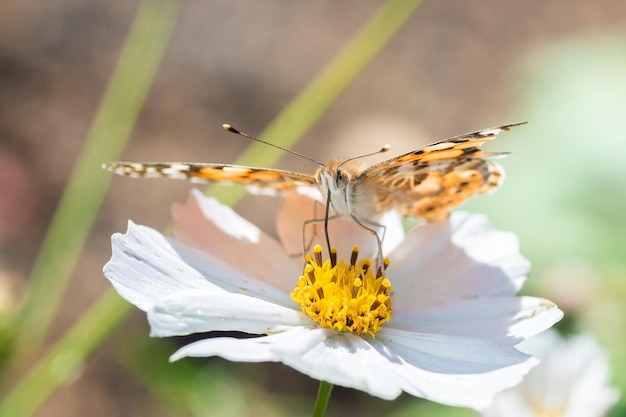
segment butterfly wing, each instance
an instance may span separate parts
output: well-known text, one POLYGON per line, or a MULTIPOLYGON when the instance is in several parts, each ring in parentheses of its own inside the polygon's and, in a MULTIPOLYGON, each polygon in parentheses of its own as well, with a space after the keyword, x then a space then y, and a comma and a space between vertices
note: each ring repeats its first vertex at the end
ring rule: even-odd
POLYGON ((498 134, 511 128, 527 122, 522 122, 482 130, 446 139, 394 158, 379 163, 365 169, 360 173, 353 188, 354 207, 358 207, 359 202, 368 201, 374 213, 380 214, 395 209, 402 215, 418 217, 430 221, 444 220, 451 209, 458 206, 473 195, 490 192, 496 189, 503 180, 504 171, 493 159, 506 153, 485 153, 480 149, 483 144, 495 138, 498 134))
POLYGON ((307 187, 318 186, 314 176, 289 171, 222 164, 200 163, 148 163, 115 162, 103 164, 103 168, 120 175, 136 178, 168 178, 188 180, 197 183, 211 183, 215 182, 236 184, 240 184, 249 188, 251 192, 259 194, 276 195, 292 190, 298 187, 307 187))

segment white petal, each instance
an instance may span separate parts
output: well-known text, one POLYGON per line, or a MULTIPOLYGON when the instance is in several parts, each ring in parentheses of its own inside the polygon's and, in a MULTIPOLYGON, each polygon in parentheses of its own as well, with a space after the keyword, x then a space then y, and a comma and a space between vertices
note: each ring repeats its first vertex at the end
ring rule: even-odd
POLYGON ((414 395, 447 404, 479 408, 486 406, 495 392, 519 382, 523 374, 536 363, 534 359, 517 351, 509 346, 471 339, 429 335, 417 335, 404 332, 379 332, 376 340, 367 339, 350 334, 321 329, 294 328, 285 332, 263 337, 248 339, 218 338, 199 341, 182 348, 172 356, 171 361, 190 356, 201 357, 217 355, 229 360, 254 362, 267 361, 281 362, 316 379, 347 387, 355 388, 385 399, 394 399, 404 390, 414 395))
POLYGON ((316 200, 308 197, 299 193, 289 193, 281 202, 277 215, 276 226, 278 235, 287 253, 301 258, 303 247, 310 244, 309 240, 314 237, 310 226, 306 228, 305 243, 303 240, 303 223, 309 220, 323 218, 324 208, 322 204, 316 200))
POLYGON ((619 395, 617 390, 609 386, 611 371, 607 355, 590 335, 579 335, 563 341, 555 331, 547 331, 518 345, 518 349, 536 355, 542 362, 528 374, 522 384, 498 395, 491 406, 482 415, 486 417, 534 417, 538 413, 542 415, 557 415, 565 417, 600 417, 606 415, 607 410, 618 401, 619 395))
POLYGON ((220 235, 230 236, 235 240, 258 244, 261 240, 262 231, 252 223, 241 217, 230 208, 220 203, 214 198, 205 196, 199 189, 192 189, 188 200, 185 204, 175 203, 172 207, 173 218, 176 222, 175 232, 181 241, 200 248, 206 244, 209 251, 217 248, 213 239, 203 240, 203 231, 209 231, 208 235, 220 235))
MULTIPOLYGON (((229 264, 220 259, 217 259, 211 254, 192 248, 185 246, 174 240, 170 240, 171 245, 183 261, 203 275, 208 280, 221 288, 230 292, 243 294, 253 296, 288 307, 292 307, 293 303, 289 294, 302 272, 300 272, 292 278, 294 284, 286 290, 272 286, 267 282, 276 282, 271 277, 263 281, 260 281, 247 275, 239 269, 240 263, 229 264)), ((240 254, 240 258, 247 258, 248 254, 240 254)))
POLYGON ((170 361, 175 361, 187 357, 205 357, 218 356, 231 361, 240 362, 257 362, 278 361, 273 353, 271 349, 274 339, 290 333, 286 332, 262 337, 239 339, 227 337, 220 337, 205 339, 192 343, 181 348, 170 357, 170 361))
POLYGON ((189 289, 200 289, 219 292, 223 290, 206 280, 202 275, 182 261, 165 237, 153 229, 143 226, 136 225, 129 220, 127 232, 123 234, 116 233, 112 237, 112 258, 104 267, 104 275, 109 279, 120 295, 143 310, 149 310, 157 301, 170 294, 189 289))
POLYGON ((385 399, 395 399, 401 392, 401 387, 388 366, 387 359, 382 356, 368 343, 362 338, 346 333, 340 333, 324 329, 293 328, 289 331, 258 338, 246 339, 219 338, 202 340, 184 347, 171 356, 171 360, 177 360, 183 357, 192 356, 204 357, 216 355, 232 361, 246 361, 253 362, 268 361, 281 362, 318 380, 324 380, 336 385, 355 388, 385 399))
POLYGON ((448 221, 431 223, 419 227, 410 232, 403 243, 391 255, 391 265, 387 272, 395 293, 404 295, 395 299, 393 307, 399 311, 420 311, 458 299, 517 294, 530 269, 530 263, 519 253, 519 245, 515 234, 494 230, 485 216, 459 212, 455 212, 448 221))
POLYGON ((537 413, 532 408, 524 399, 521 392, 513 388, 497 394, 492 404, 480 414, 484 417, 537 417, 537 413))
POLYGON ((251 223, 241 217, 230 208, 223 205, 213 198, 206 197, 198 190, 193 190, 186 204, 175 204, 172 208, 174 222, 174 236, 185 245, 200 250, 223 262, 234 266, 245 275, 267 283, 286 292, 291 291, 301 272, 301 259, 290 258, 282 246, 251 223))
POLYGON ((400 244, 402 244, 405 238, 404 227, 403 227, 400 215, 395 211, 389 211, 382 216, 379 220, 378 223, 384 226, 383 245, 383 254, 386 256, 393 252, 400 244))
POLYGON ((383 329, 378 334, 374 346, 390 355, 390 364, 403 384, 402 389, 410 394, 426 398, 444 404, 482 409, 489 405, 494 395, 504 389, 518 384, 529 370, 537 364, 537 360, 516 350, 510 346, 478 339, 397 331, 390 329, 383 329))
POLYGON ((570 392, 570 417, 604 416, 609 409, 617 402, 620 396, 619 390, 610 386, 611 370, 607 353, 603 351, 589 335, 582 335, 569 340, 569 352, 562 356, 571 358, 567 365, 572 364, 574 360, 578 362, 576 372, 569 382, 575 383, 570 392))
POLYGON ((607 355, 591 335, 579 335, 566 339, 562 339, 554 332, 547 332, 520 344, 519 349, 534 353, 542 361, 535 371, 530 373, 524 383, 526 401, 545 410, 567 410, 565 415, 569 417, 601 417, 616 402, 619 396, 618 392, 609 386, 611 371, 607 355))
POLYGON ((166 238, 158 232, 148 227, 137 225, 129 221, 127 233, 112 235, 113 256, 104 268, 104 274, 112 283, 121 296, 145 311, 149 310, 160 300, 168 296, 190 289, 208 290, 222 293, 228 291, 251 294, 286 306, 292 306, 293 302, 287 293, 251 279, 235 268, 236 266, 228 265, 202 252, 184 247, 176 241, 166 238), (194 268, 194 264, 200 265, 202 269, 194 268))
POLYGON ((160 301, 148 312, 148 317, 151 327, 151 337, 163 337, 213 331, 239 331, 254 334, 263 334, 273 332, 283 331, 290 327, 310 324, 311 320, 298 310, 287 308, 252 297, 239 294, 210 292, 195 290, 190 290, 175 294, 160 301))
POLYGON ((529 297, 488 297, 462 300, 416 312, 403 312, 394 309, 394 315, 388 325, 389 327, 403 330, 480 338, 515 345, 527 338, 535 335, 545 330, 561 319, 564 314, 552 303, 544 299, 529 297))

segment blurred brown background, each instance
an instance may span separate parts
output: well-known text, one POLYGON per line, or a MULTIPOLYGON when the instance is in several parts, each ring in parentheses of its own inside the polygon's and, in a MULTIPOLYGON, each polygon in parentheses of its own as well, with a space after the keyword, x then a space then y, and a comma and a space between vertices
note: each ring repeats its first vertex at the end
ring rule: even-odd
MULTIPOLYGON (((319 160, 374 150, 386 142, 393 145, 392 153, 404 152, 430 141, 482 128, 529 119, 519 98, 527 94, 525 80, 542 67, 534 52, 569 39, 626 34, 626 2, 613 0, 583 1, 426 0, 409 22, 295 149, 319 160)), ((142 161, 232 162, 249 143, 244 139, 222 131, 224 121, 255 135, 323 68, 376 9, 379 1, 185 1, 172 39, 124 159, 142 161)), ((0 271, 7 288, 6 303, 15 303, 24 287, 47 226, 80 150, 139 3, 135 1, 104 1, 58 0, 51 2, 5 0, 0 3, 0 271)), ((108 285, 100 270, 110 255, 110 234, 125 229, 128 218, 160 229, 168 224, 170 204, 186 199, 190 185, 174 181, 136 181, 117 177, 75 273, 60 319, 54 323, 56 337, 86 309, 108 285)), ((37 416, 173 416, 171 409, 164 407, 107 352, 125 342, 124 332, 139 330, 148 338, 144 315, 135 311, 130 320, 137 324, 123 328, 91 359, 81 375, 56 393, 37 416)), ((238 210, 271 232, 274 200, 249 196, 238 210)), ((277 365, 262 368, 303 386, 298 393, 312 398, 316 384, 277 365)), ((279 167, 313 172, 317 167, 287 155, 279 167)), ((507 134, 490 146, 490 150, 510 150, 512 138, 507 134)), ((527 137, 520 131, 514 140, 546 141, 550 138, 527 137)), ((273 389, 284 392, 294 389, 274 383, 273 389)), ((509 170, 509 176, 523 176, 523 172, 509 170)))

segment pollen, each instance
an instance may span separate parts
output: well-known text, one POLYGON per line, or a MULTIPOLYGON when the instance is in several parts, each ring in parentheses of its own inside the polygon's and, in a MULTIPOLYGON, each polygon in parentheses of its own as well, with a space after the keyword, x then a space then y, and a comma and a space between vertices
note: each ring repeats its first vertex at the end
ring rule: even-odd
POLYGON ((337 250, 332 247, 329 259, 323 259, 321 246, 315 245, 312 257, 309 253, 305 261, 304 271, 290 297, 300 304, 302 311, 322 327, 342 332, 348 332, 358 335, 368 334, 373 337, 393 315, 390 295, 392 291, 391 283, 385 276, 385 272, 390 262, 386 258, 384 264, 374 272, 371 259, 358 260, 359 248, 354 246, 349 260, 337 259, 337 250))

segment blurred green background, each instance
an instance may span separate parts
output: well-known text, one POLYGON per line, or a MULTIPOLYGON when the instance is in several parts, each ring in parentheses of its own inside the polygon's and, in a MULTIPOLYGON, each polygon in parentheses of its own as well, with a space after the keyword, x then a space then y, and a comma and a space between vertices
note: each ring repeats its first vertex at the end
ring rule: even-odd
MULTIPOLYGON (((0 306, 3 397, 28 375, 43 402, 33 416, 289 416, 309 415, 318 383, 279 364, 233 364, 220 359, 166 361, 181 340, 150 340, 144 314, 135 309, 122 321, 128 305, 89 322, 75 333, 79 344, 92 343, 95 349, 83 365, 81 353, 72 350, 66 332, 91 309, 109 287, 100 270, 110 255, 110 234, 125 230, 127 219, 165 230, 172 202, 185 200, 191 185, 174 181, 134 181, 100 172, 98 164, 123 151, 123 160, 233 162, 250 143, 221 130, 225 121, 249 133, 258 134, 331 62, 383 3, 374 1, 312 2, 253 1, 109 1, 63 0, 41 3, 10 0, 0 3, 0 306), (76 197, 66 197, 77 211, 57 223, 57 238, 47 251, 51 261, 33 269, 54 213, 68 182, 76 197), (85 243, 72 234, 91 224, 90 212, 99 208, 98 189, 104 190, 110 180, 112 185, 85 243), (51 380, 37 383, 37 363, 46 357, 51 380), (99 163, 75 167, 88 154, 99 163), (29 308, 19 310, 25 294, 31 294, 29 308), (75 245, 81 250, 75 268, 71 254, 75 245), (61 305, 45 303, 59 295, 61 305), (130 30, 140 16, 144 25, 130 30)), ((488 213, 497 227, 517 232, 534 269, 524 292, 553 299, 567 314, 559 328, 565 332, 592 331, 611 354, 615 385, 626 388, 626 350, 626 163, 626 3, 612 0, 541 2, 433 0, 424 3, 293 149, 319 160, 371 151, 388 142, 398 154, 432 141, 482 128, 524 120, 530 123, 500 136, 487 150, 513 152, 503 163, 507 172, 506 184, 498 193, 471 201, 465 208, 488 213)), ((472 412, 440 406, 405 395, 391 403, 355 391, 336 388, 327 415, 472 416, 472 412)), ((245 197, 236 209, 271 233, 276 202, 268 197, 245 197)), ((288 136, 321 107, 287 114, 277 128, 288 136)), ((271 150, 280 168, 314 172, 315 167, 271 150)), ((282 139, 270 130, 263 138, 274 143, 282 139)), ((610 415, 626 415, 623 401, 610 415)))

